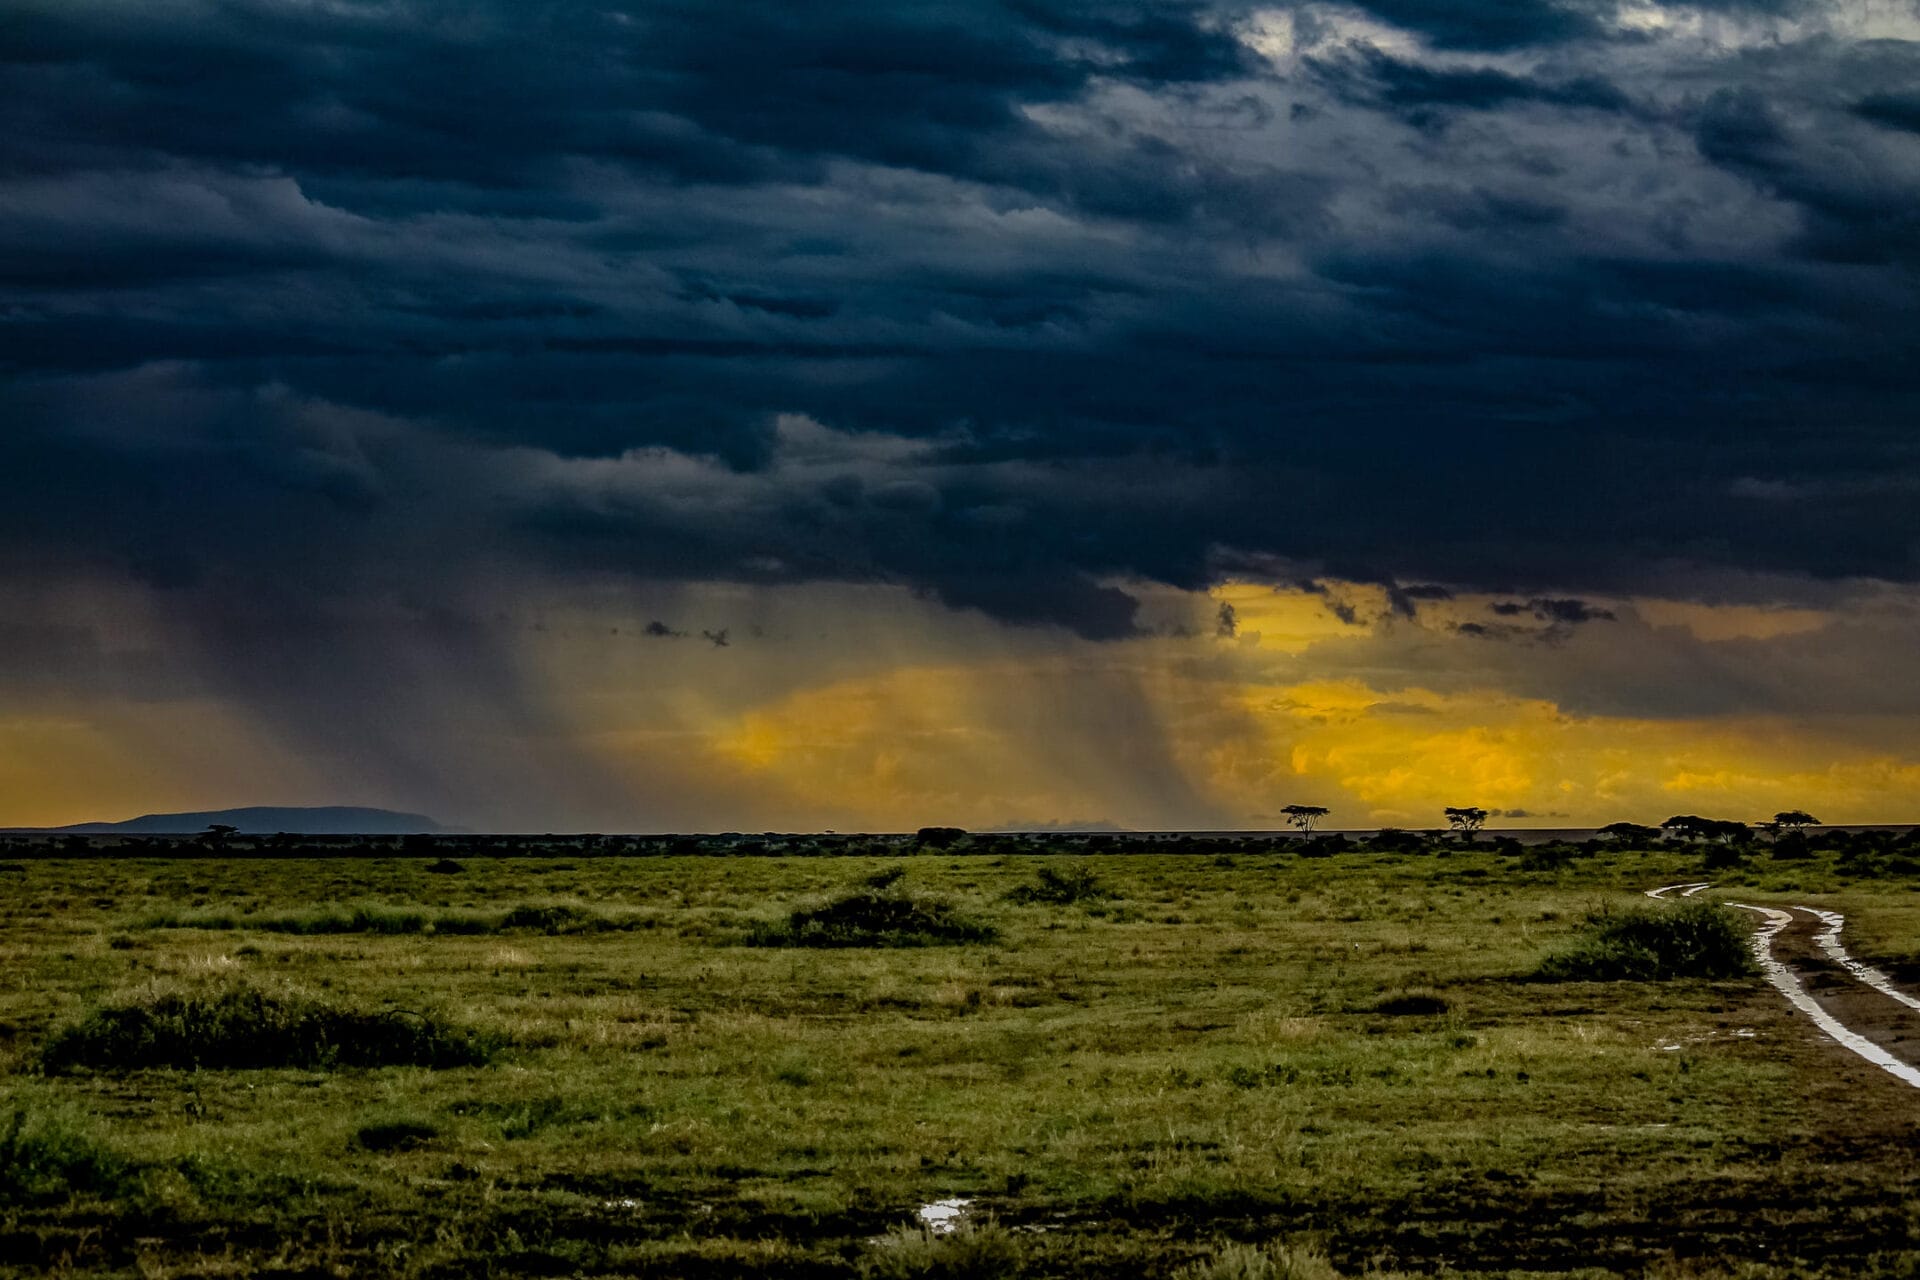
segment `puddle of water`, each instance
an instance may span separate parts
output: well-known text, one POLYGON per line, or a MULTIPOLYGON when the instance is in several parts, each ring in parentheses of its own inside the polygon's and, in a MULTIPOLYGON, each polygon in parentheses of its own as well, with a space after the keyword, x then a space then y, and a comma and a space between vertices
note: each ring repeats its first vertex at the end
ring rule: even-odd
POLYGON ((921 1206, 917 1212, 920 1223, 931 1235, 942 1235, 953 1232, 964 1220, 965 1212, 972 1202, 970 1198, 952 1198, 937 1201, 921 1206))

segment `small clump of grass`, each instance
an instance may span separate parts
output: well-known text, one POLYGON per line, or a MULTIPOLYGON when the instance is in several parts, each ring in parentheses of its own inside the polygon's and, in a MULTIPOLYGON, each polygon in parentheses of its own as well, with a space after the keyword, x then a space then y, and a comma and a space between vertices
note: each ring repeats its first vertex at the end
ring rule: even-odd
POLYGON ((42 1051, 39 1064, 50 1075, 82 1070, 125 1071, 158 1068, 190 1069, 236 1069, 413 1066, 440 1068, 481 1065, 500 1048, 495 1038, 445 1022, 435 1015, 395 1009, 369 1010, 339 1006, 293 995, 275 995, 248 987, 214 993, 161 995, 139 1002, 104 1007, 50 1037, 42 1051))
POLYGON ((1034 883, 1017 886, 1004 895, 1008 901, 1023 904, 1069 905, 1082 901, 1107 899, 1113 896, 1089 868, 1075 866, 1062 871, 1045 865, 1038 869, 1034 883))
POLYGON ((1541 981, 1661 981, 1679 979, 1738 979, 1757 973, 1743 922, 1729 909, 1711 902, 1692 902, 1665 908, 1637 908, 1589 915, 1585 934, 1572 949, 1546 958, 1532 976, 1541 981))
POLYGON ((0 1125, 0 1206, 15 1208, 61 1203, 81 1194, 113 1199, 128 1192, 134 1172, 132 1164, 98 1144, 80 1124, 62 1113, 16 1108, 0 1125))
POLYGON ((416 1149, 438 1137, 440 1132, 434 1124, 412 1119, 395 1119, 374 1122, 363 1125, 354 1134, 353 1145, 368 1151, 383 1153, 416 1149))
POLYGON ((1340 1280, 1340 1274, 1323 1255, 1313 1251, 1272 1244, 1255 1245, 1228 1243, 1218 1248, 1211 1258, 1188 1265, 1175 1273, 1177 1280, 1340 1280))
POLYGON ((924 1227, 902 1227, 874 1240, 860 1260, 859 1274, 866 1280, 1007 1280, 1026 1274, 1027 1251, 1021 1238, 989 1219, 979 1223, 964 1223, 947 1232, 936 1233, 924 1227))
POLYGON ((559 935, 610 931, 622 928, 623 924, 588 908, 569 904, 522 905, 508 911, 499 921, 498 932, 520 931, 559 935))
POLYGON ((749 946, 834 948, 954 945, 992 941, 998 934, 992 926, 965 916, 947 901, 890 890, 859 890, 817 907, 794 910, 785 921, 755 924, 745 940, 749 946))
POLYGON ((1411 988, 1390 993, 1374 1003, 1370 1012, 1382 1015, 1400 1017, 1439 1016, 1451 1012, 1452 1006, 1450 1001, 1439 993, 1427 988, 1411 988))

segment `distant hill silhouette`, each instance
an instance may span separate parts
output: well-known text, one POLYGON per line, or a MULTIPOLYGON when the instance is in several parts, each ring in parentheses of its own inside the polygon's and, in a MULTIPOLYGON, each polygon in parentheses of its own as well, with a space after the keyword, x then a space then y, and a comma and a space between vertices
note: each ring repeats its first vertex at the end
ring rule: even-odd
POLYGON ((446 833, 452 830, 426 816, 374 808, 334 806, 330 807, 246 807, 223 810, 146 815, 119 822, 91 822, 51 828, 15 829, 80 834, 112 834, 145 835, 201 832, 214 823, 231 825, 243 834, 273 834, 281 832, 310 835, 358 834, 395 835, 422 833, 446 833))

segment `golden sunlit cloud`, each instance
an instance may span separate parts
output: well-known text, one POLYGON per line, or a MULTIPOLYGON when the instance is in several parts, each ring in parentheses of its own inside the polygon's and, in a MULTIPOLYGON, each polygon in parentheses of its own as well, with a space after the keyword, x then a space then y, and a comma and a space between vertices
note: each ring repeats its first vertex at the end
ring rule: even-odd
MULTIPOLYGON (((183 680, 170 698, 124 699, 104 674, 93 696, 47 694, 0 724, 0 804, 9 823, 45 824, 244 803, 369 803, 427 811, 449 822, 512 829, 901 829, 1099 820, 1130 828, 1264 828, 1287 802, 1326 804, 1336 825, 1436 827, 1445 805, 1481 805, 1510 825, 1584 826, 1695 811, 1748 820, 1798 806, 1834 822, 1901 820, 1920 802, 1920 709, 1856 677, 1913 642, 1912 610, 1700 605, 1663 600, 1598 600, 1555 614, 1554 603, 1430 590, 1397 600, 1379 585, 1327 582, 1305 589, 1235 581, 1206 594, 1141 590, 1145 633, 1105 644, 997 624, 885 586, 684 589, 645 605, 615 591, 547 600, 480 639, 509 665, 520 712, 506 716, 449 683, 458 752, 436 732, 385 744, 325 739, 183 680), (1869 646, 1858 661, 1807 664, 1807 639, 1869 646)), ((112 644, 150 667, 171 643, 163 625, 119 609, 112 644)))

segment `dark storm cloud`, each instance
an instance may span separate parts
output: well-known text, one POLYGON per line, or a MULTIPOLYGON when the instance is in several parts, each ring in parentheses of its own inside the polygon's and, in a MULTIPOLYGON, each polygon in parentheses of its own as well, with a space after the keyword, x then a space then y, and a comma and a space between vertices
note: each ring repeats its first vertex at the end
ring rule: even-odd
POLYGON ((1920 133, 1920 93, 1880 93, 1867 96, 1852 105, 1852 110, 1863 118, 1892 129, 1920 133))
POLYGON ((1344 50, 1339 58, 1308 63, 1336 95, 1347 102, 1385 106, 1417 124, 1438 123, 1450 111, 1489 111, 1518 104, 1535 104, 1625 114, 1633 106, 1622 90, 1596 75, 1549 82, 1488 67, 1461 69, 1436 68, 1398 59, 1370 47, 1344 50))
POLYGON ((382 599, 417 606, 515 562, 564 577, 890 581, 1005 620, 1107 639, 1136 633, 1132 578, 1195 588, 1259 556, 1389 587, 1390 610, 1414 618, 1427 580, 1508 592, 1628 592, 1677 564, 1822 576, 1917 576, 1912 423, 1920 406, 1914 274, 1920 159, 1912 128, 1916 44, 1822 23, 1819 6, 1715 4, 1715 41, 1618 23, 1607 5, 1403 0, 1262 12, 1230 3, 933 3, 887 6, 168 3, 45 3, 21 3, 0 34, 0 415, 0 471, 30 477, 0 510, 7 564, 105 567, 206 610, 264 584, 320 613, 382 599))
POLYGON ((1364 7, 1393 25, 1421 34, 1441 49, 1496 50, 1556 43, 1600 35, 1604 29, 1595 16, 1580 6, 1551 3, 1546 0, 1368 0, 1364 7))
POLYGON ((1489 605, 1490 611, 1504 617, 1529 615, 1543 622, 1573 625, 1599 620, 1613 620, 1615 615, 1609 610, 1579 599, 1563 598, 1535 598, 1526 602, 1498 601, 1489 605))

